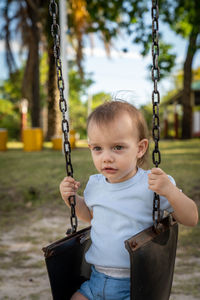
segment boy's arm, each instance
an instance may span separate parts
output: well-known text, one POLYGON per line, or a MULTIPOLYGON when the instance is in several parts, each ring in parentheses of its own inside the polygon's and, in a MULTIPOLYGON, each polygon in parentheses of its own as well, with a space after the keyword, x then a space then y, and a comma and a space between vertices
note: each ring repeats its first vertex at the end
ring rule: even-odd
POLYGON ((86 204, 84 200, 84 197, 82 197, 78 195, 76 195, 76 204, 75 209, 77 217, 81 220, 85 222, 91 223, 92 217, 93 217, 92 212, 93 211, 90 211, 86 204))
POLYGON ((173 185, 172 189, 168 194, 166 197, 175 211, 172 214, 175 219, 180 223, 187 226, 196 226, 198 222, 198 210, 196 205, 194 201, 188 197, 175 186, 173 185))
POLYGON ((166 173, 159 168, 153 168, 148 176, 149 176, 149 188, 158 194, 167 198, 169 202, 174 210, 172 214, 175 219, 180 223, 184 225, 190 226, 194 226, 197 225, 198 221, 198 210, 196 205, 194 201, 188 197, 175 186, 170 180, 166 173))
POLYGON ((77 191, 80 185, 81 184, 74 179, 75 178, 69 177, 65 177, 61 183, 60 184, 60 192, 63 199, 68 207, 70 207, 70 205, 68 200, 69 196, 75 195, 76 199, 76 204, 75 209, 77 217, 81 220, 90 223, 92 219, 92 213, 87 206, 84 200, 84 198, 76 194, 77 191))

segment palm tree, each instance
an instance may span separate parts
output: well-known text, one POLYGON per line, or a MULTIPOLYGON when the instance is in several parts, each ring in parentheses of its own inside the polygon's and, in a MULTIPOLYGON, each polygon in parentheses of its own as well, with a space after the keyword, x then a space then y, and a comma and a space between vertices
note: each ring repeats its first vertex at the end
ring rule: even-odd
POLYGON ((48 69, 47 90, 47 103, 48 115, 47 124, 48 122, 47 131, 47 137, 46 135, 47 140, 49 140, 54 136, 60 135, 61 133, 61 116, 58 103, 59 101, 59 97, 57 87, 57 81, 55 64, 55 60, 53 50, 53 40, 51 34, 51 29, 52 19, 49 13, 48 9, 47 8, 45 11, 45 16, 43 19, 43 24, 44 32, 46 40, 46 48, 48 56, 48 69))
MULTIPOLYGON (((13 33, 17 33, 20 37, 21 46, 27 48, 27 59, 25 63, 24 75, 22 85, 22 97, 28 99, 31 113, 32 126, 40 126, 40 95, 39 90, 40 86, 39 75, 39 60, 40 56, 39 45, 45 46, 48 54, 48 64, 49 68, 47 88, 48 94, 48 136, 49 138, 58 132, 58 98, 56 95, 56 75, 52 48, 52 39, 50 36, 50 20, 48 12, 48 7, 49 1, 43 0, 4 0, 2 12, 3 11, 4 24, 0 28, 2 33, 1 37, 5 39, 7 52, 7 62, 11 73, 15 67, 13 56, 10 45, 11 37, 13 33), (10 9, 14 10, 11 17, 10 14, 10 9)), ((127 6, 127 0, 111 1, 103 0, 99 1, 93 0, 88 1, 84 0, 68 0, 68 14, 69 40, 75 51, 76 55, 76 62, 83 81, 84 81, 84 70, 83 65, 84 57, 83 53, 84 43, 84 39, 93 33, 98 33, 104 43, 106 51, 109 54, 112 39, 117 36, 119 29, 123 27, 129 30, 129 24, 135 23, 134 15, 135 11, 129 9, 133 5, 135 0, 130 0, 127 6), (122 20, 121 15, 127 16, 122 20)))
POLYGON ((2 33, 1 38, 4 38, 6 41, 6 57, 10 73, 12 73, 16 68, 11 48, 10 43, 14 34, 19 36, 21 44, 21 47, 27 49, 27 58, 25 66, 24 75, 22 85, 22 98, 28 99, 30 108, 32 124, 33 127, 37 127, 40 126, 40 105, 39 82, 39 48, 40 38, 41 32, 39 24, 39 19, 40 9, 37 8, 44 5, 43 1, 37 0, 33 2, 32 0, 23 0, 19 1, 11 0, 5 0, 3 10, 4 23, 3 27, 1 31, 2 33), (12 16, 9 15, 12 10, 12 16))

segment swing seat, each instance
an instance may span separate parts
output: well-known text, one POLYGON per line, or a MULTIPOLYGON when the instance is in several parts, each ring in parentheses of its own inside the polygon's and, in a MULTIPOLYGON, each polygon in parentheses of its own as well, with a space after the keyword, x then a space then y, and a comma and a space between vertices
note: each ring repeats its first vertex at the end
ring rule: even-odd
MULTIPOLYGON (((172 216, 166 216, 159 224, 160 233, 154 231, 154 226, 150 227, 125 241, 125 246, 128 251, 130 256, 131 278, 131 283, 130 300, 169 300, 171 290, 175 260, 178 234, 178 224, 172 220, 172 216)), ((90 278, 91 270, 91 265, 85 261, 85 254, 91 244, 90 235, 90 226, 69 236, 55 242, 43 248, 49 279, 54 300, 70 300, 71 296, 75 293, 82 283, 90 278)))
POLYGON ((130 300, 169 300, 171 290, 177 245, 178 231, 178 224, 172 219, 171 214, 162 220, 159 224, 160 233, 156 233, 153 226, 125 241, 125 246, 130 254, 131 274, 131 293, 130 300))
POLYGON ((75 293, 82 283, 90 278, 91 270, 91 265, 85 261, 85 253, 89 248, 91 243, 90 236, 90 226, 82 230, 55 242, 42 249, 44 253, 47 270, 51 287, 52 295, 54 300, 70 300, 71 296, 75 293))

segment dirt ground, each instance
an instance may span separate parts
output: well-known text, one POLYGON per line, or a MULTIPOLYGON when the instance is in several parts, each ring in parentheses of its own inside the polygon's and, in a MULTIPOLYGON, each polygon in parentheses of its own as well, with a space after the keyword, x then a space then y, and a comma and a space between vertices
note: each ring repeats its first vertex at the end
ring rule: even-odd
MULTIPOLYGON (((36 300, 52 300, 47 273, 41 248, 51 242, 63 237, 67 226, 66 222, 67 218, 65 212, 55 212, 45 212, 42 217, 37 214, 33 214, 28 219, 23 222, 19 222, 15 227, 2 234, 0 240, 0 299, 19 300, 25 299, 36 300)), ((192 257, 186 260, 183 255, 184 249, 178 249, 172 294, 169 300, 195 300, 200 299, 200 290, 199 285, 200 279, 200 259, 192 257)), ((84 226, 84 224, 79 225, 84 226)))

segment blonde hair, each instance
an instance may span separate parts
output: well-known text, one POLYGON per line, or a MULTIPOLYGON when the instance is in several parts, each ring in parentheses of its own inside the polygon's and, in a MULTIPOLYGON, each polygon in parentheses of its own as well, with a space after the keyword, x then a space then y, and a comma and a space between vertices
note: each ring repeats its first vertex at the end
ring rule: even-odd
MULTIPOLYGON (((140 142, 143 139, 149 139, 149 133, 147 125, 145 120, 141 112, 132 105, 130 103, 123 101, 108 101, 101 105, 96 108, 89 116, 87 122, 87 130, 91 121, 96 123, 98 126, 103 125, 111 123, 119 116, 124 112, 127 112, 136 126, 138 131, 138 138, 140 142)), ((146 152, 142 157, 138 159, 137 164, 138 167, 141 167, 145 165, 148 165, 148 148, 146 152)))

